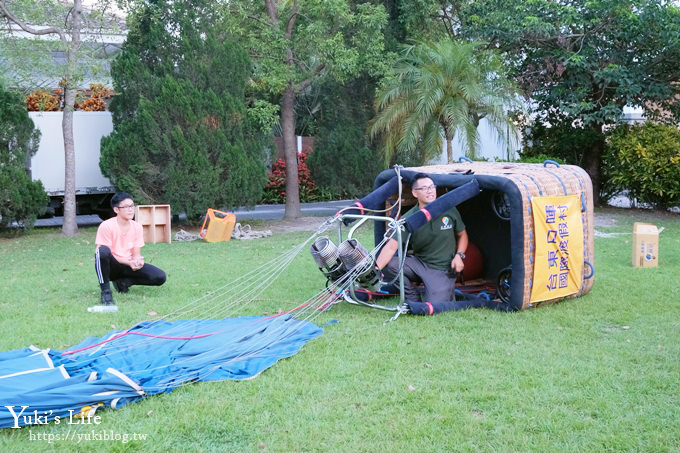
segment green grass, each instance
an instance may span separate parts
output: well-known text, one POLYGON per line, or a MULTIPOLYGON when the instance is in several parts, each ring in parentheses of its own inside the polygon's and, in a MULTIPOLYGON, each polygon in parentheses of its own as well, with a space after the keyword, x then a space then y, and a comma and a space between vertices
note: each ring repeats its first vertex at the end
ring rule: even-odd
MULTIPOLYGON (((595 286, 587 296, 512 314, 480 310, 443 314, 432 317, 401 316, 396 322, 383 324, 389 313, 340 303, 317 320, 320 325, 331 319, 339 320, 292 358, 282 361, 252 381, 194 384, 117 410, 101 411, 101 425, 70 427, 79 434, 94 431, 147 435, 143 441, 61 441, 30 440, 30 435, 64 435, 70 428, 62 424, 0 431, 0 451, 109 451, 182 452, 205 451, 349 451, 372 452, 494 451, 503 452, 603 451, 680 452, 680 290, 680 218, 641 211, 600 210, 617 221, 597 231, 625 233, 609 238, 596 238, 595 286), (660 266, 652 270, 631 267, 632 222, 649 221, 665 228, 660 237, 660 266)), ((94 229, 86 229, 75 239, 64 238, 54 231, 36 231, 25 237, 0 239, 0 352, 33 345, 60 349, 150 317, 149 312, 167 314, 261 263, 279 255, 308 237, 308 233, 288 233, 261 240, 210 244, 201 242, 149 245, 144 248, 145 259, 167 271, 169 281, 160 288, 133 287, 128 295, 114 294, 121 311, 109 315, 87 313, 85 308, 99 300, 93 265, 94 229)), ((240 314, 260 314, 288 308, 318 291, 324 281, 305 250, 283 281, 240 314)))

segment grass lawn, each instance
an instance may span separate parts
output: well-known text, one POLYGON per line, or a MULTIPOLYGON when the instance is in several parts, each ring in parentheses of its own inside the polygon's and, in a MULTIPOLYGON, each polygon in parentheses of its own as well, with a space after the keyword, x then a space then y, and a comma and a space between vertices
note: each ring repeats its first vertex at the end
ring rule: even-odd
MULTIPOLYGON (((98 412, 103 418, 97 426, 46 425, 0 431, 0 452, 51 451, 237 452, 260 451, 293 452, 304 451, 413 452, 487 451, 502 452, 607 451, 680 452, 680 216, 643 211, 606 209, 597 211, 599 233, 621 233, 596 238, 595 286, 586 297, 511 314, 480 310, 444 313, 433 317, 402 316, 395 322, 384 324, 389 313, 340 303, 316 319, 317 324, 338 320, 294 357, 282 361, 252 381, 192 384, 123 408, 98 412), (665 228, 660 237, 660 267, 649 270, 631 267, 632 222, 644 220, 665 228), (84 440, 48 441, 69 431, 147 437, 141 440, 84 440)), ((310 236, 309 232, 281 233, 265 239, 212 244, 197 242, 148 245, 142 250, 146 261, 165 269, 169 281, 161 288, 133 287, 128 294, 113 294, 121 310, 114 314, 87 313, 86 307, 98 302, 99 294, 93 263, 95 229, 83 229, 77 238, 63 238, 57 230, 35 231, 26 236, 0 238, 0 352, 32 345, 60 349, 155 316, 169 313, 236 278, 239 274, 279 255, 310 236)), ((306 249, 279 283, 237 314, 264 314, 288 309, 312 296, 325 282, 306 249)))

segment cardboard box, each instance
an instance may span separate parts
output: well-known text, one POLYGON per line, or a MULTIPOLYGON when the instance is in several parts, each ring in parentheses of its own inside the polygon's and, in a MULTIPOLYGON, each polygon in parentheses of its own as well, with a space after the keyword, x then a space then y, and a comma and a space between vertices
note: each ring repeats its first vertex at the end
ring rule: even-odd
POLYGON ((632 263, 634 267, 649 268, 658 266, 658 255, 659 231, 655 225, 639 222, 634 223, 633 240, 633 244, 632 263))

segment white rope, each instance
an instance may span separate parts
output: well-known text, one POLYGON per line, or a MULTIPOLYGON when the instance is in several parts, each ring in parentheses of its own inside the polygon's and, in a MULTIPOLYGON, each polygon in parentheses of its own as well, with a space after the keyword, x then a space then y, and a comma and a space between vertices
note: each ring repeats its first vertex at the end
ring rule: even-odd
POLYGON ((179 230, 179 231, 175 233, 174 240, 178 242, 182 242, 193 241, 199 239, 200 239, 200 235, 198 234, 188 232, 182 229, 179 230))
MULTIPOLYGON (((297 310, 289 312, 300 323, 300 327, 305 324, 301 321, 310 322, 324 312, 323 308, 337 300, 337 295, 353 284, 358 274, 372 258, 367 256, 354 268, 349 271, 334 283, 330 289, 324 289, 303 303, 298 305, 297 310)), ((216 365, 204 377, 219 369, 223 365, 243 360, 256 354, 262 356, 257 352, 297 332, 297 329, 290 329, 290 325, 284 324, 279 327, 267 330, 267 336, 262 338, 262 342, 253 344, 249 351, 244 351, 231 359, 216 365)), ((312 235, 309 239, 290 251, 282 255, 282 259, 273 260, 245 276, 253 276, 252 281, 256 281, 261 272, 257 272, 273 262, 281 261, 282 266, 275 274, 268 278, 266 284, 260 286, 260 292, 266 287, 271 285, 300 252, 316 235, 312 235)), ((146 346, 158 338, 140 337, 140 340, 124 346, 117 347, 111 343, 106 343, 107 350, 105 354, 111 355, 146 346)), ((193 361, 205 361, 205 353, 195 357, 188 357, 173 363, 139 371, 128 371, 127 374, 132 376, 142 373, 147 373, 152 370, 165 369, 189 364, 193 361)), ((173 387, 178 381, 189 383, 195 379, 195 373, 189 372, 183 375, 168 370, 155 377, 171 379, 173 387)), ((246 292, 238 299, 251 302, 255 293, 246 284, 246 292)), ((177 330, 186 331, 188 324, 171 328, 159 335, 172 336, 173 331, 177 330)), ((212 319, 219 319, 221 313, 229 310, 216 311, 208 309, 208 313, 212 319)), ((149 389, 165 390, 170 383, 164 385, 152 386, 144 386, 149 389)), ((210 301, 215 301, 218 297, 207 298, 205 296, 197 300, 205 299, 200 304, 206 304, 210 301)), ((371 253, 375 253, 385 241, 384 239, 371 253)), ((172 315, 186 314, 187 310, 176 312, 172 315)), ((254 323, 254 330, 258 331, 262 328, 254 323)), ((219 296, 229 295, 228 291, 219 296)), ((244 277, 236 280, 246 280, 244 277)), ((167 314, 164 319, 171 317, 167 314)))
POLYGON ((232 239, 245 240, 255 239, 259 238, 268 237, 272 235, 272 231, 270 230, 254 231, 250 225, 246 224, 242 226, 240 223, 236 223, 233 230, 232 235, 232 239))
MULTIPOLYGON (((338 293, 347 289, 354 283, 354 279, 358 276, 358 271, 364 268, 372 258, 367 256, 354 268, 341 277, 332 287, 330 290, 322 290, 315 296, 309 299, 303 304, 300 305, 301 309, 296 312, 295 318, 299 321, 303 321, 310 322, 314 319, 322 314, 323 310, 319 309, 328 303, 334 301, 338 293)), ((243 360, 255 354, 259 351, 285 338, 279 332, 284 333, 286 325, 279 328, 268 330, 267 337, 263 337, 264 343, 255 345, 250 351, 243 352, 232 359, 215 366, 211 372, 215 371, 225 364, 243 360)), ((173 366, 189 363, 193 360, 204 360, 205 356, 199 357, 190 357, 184 360, 175 362, 173 366)), ((185 377, 188 383, 194 374, 189 373, 185 377)), ((179 375, 172 375, 174 382, 183 379, 178 379, 179 375)), ((158 387, 149 386, 146 388, 157 388, 162 390, 164 387, 160 386, 158 387)), ((382 245, 381 244, 373 250, 373 254, 382 245)), ((156 369, 164 368, 167 366, 160 366, 156 369)))
MULTIPOLYGON (((231 236, 232 239, 243 240, 248 240, 273 236, 271 230, 265 230, 257 231, 252 229, 251 225, 247 224, 241 225, 241 223, 235 223, 231 236)), ((178 242, 186 242, 201 239, 200 234, 187 232, 181 228, 179 231, 175 233, 174 240, 178 242)))
MULTIPOLYGON (((283 272, 300 252, 316 235, 312 236, 301 244, 269 262, 263 264, 254 270, 219 288, 200 297, 174 312, 169 313, 149 323, 147 327, 151 327, 161 322, 168 322, 174 319, 179 320, 184 315, 191 314, 193 319, 190 323, 179 326, 172 326, 161 334, 165 336, 172 336, 183 331, 204 319, 219 319, 226 316, 234 307, 246 305, 251 302, 255 295, 270 286, 283 272), (231 297, 231 302, 225 305, 221 301, 231 297), (217 303, 224 305, 221 309, 216 310, 217 303), (274 274, 270 273, 271 269, 275 269, 274 274)), ((114 343, 107 343, 103 346, 107 348, 107 355, 128 352, 138 347, 143 347, 158 339, 147 337, 139 337, 139 340, 123 346, 118 346, 114 343)), ((87 356, 92 351, 88 349, 79 353, 87 356)))

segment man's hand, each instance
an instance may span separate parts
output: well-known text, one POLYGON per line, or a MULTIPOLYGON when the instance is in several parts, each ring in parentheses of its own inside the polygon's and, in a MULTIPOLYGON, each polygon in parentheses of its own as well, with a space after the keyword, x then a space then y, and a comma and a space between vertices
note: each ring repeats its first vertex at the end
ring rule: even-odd
POLYGON ((453 259, 451 263, 451 268, 457 272, 458 273, 462 272, 464 268, 464 263, 460 255, 456 254, 453 259))
POLYGON ((144 265, 144 260, 143 256, 136 256, 138 257, 133 257, 130 261, 130 266, 134 272, 135 271, 141 269, 144 265))

